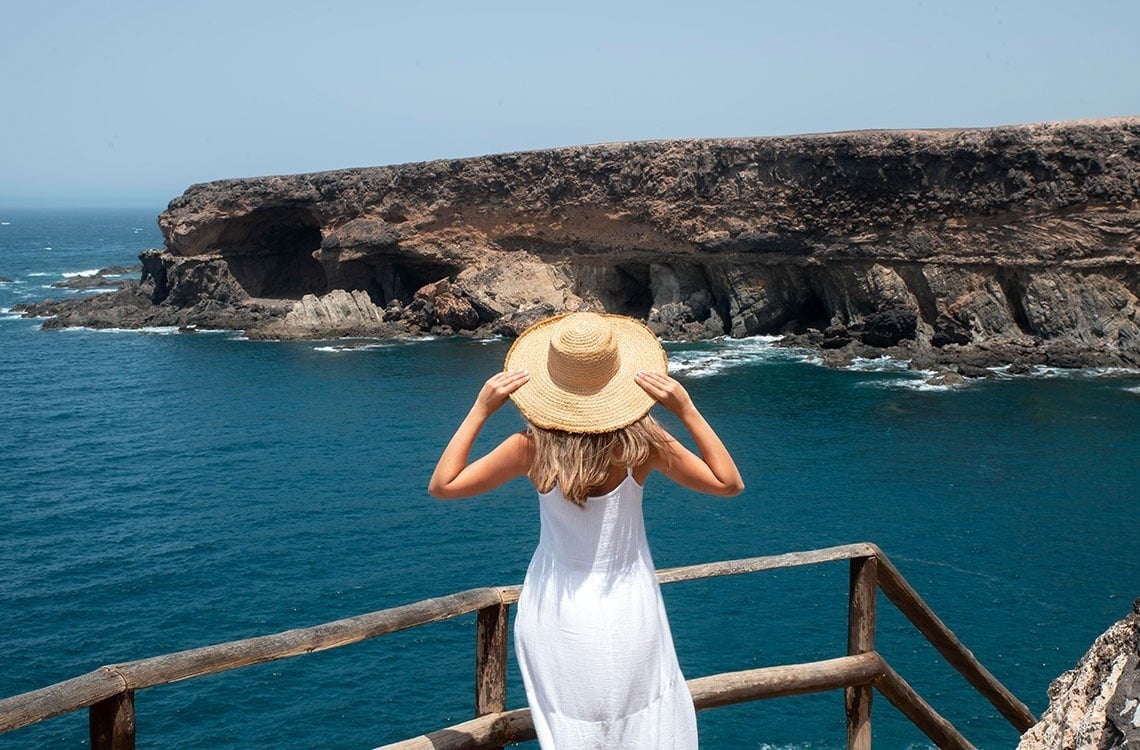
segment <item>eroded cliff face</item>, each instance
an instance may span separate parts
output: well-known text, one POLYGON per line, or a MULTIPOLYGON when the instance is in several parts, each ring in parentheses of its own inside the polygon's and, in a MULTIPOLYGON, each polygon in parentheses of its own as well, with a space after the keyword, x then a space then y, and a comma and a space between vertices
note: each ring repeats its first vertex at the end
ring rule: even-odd
POLYGON ((1049 705, 1041 720, 1023 735, 1017 750, 1134 750, 1140 747, 1140 598, 1133 603, 1133 613, 1116 623, 1097 639, 1075 667, 1058 677, 1048 688, 1049 705))
POLYGON ((968 130, 859 132, 795 137, 612 144, 303 175, 229 180, 193 186, 159 217, 167 248, 144 258, 155 304, 184 312, 217 303, 242 305, 272 320, 253 326, 268 336, 321 335, 402 329, 511 330, 536 315, 568 309, 601 309, 645 318, 662 336, 699 338, 791 332, 803 343, 834 349, 898 346, 933 357, 1039 361, 1140 364, 1140 118, 968 130), (289 323, 282 312, 308 294, 318 299, 334 290, 363 292, 379 314, 351 312, 352 325, 322 324, 296 305, 289 323), (446 297, 439 306, 430 286, 446 279, 446 297))

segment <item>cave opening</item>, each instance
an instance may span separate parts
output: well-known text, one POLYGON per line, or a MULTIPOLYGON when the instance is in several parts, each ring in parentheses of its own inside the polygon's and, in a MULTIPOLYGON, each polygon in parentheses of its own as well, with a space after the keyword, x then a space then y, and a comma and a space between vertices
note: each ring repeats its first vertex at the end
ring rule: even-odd
POLYGON ((789 310, 789 318, 784 327, 795 333, 804 333, 809 327, 824 331, 830 324, 832 315, 821 298, 812 291, 798 299, 796 305, 789 310))
POLYGON ((298 299, 306 294, 325 294, 329 288, 325 271, 313 255, 319 250, 322 238, 319 223, 313 213, 305 208, 282 206, 256 209, 245 215, 227 219, 215 243, 215 249, 221 254, 234 278, 251 297, 280 299, 298 299))
POLYGON ((409 263, 410 262, 392 262, 384 275, 382 288, 385 296, 385 303, 392 299, 397 299, 406 304, 412 300, 415 292, 424 286, 444 279, 453 280, 462 268, 450 264, 430 261, 409 263))
POLYGON ((644 320, 648 318, 653 305, 653 297, 650 268, 648 264, 617 265, 618 276, 621 283, 621 293, 617 301, 618 307, 613 312, 644 320))
POLYGON ((575 269, 576 284, 574 292, 586 299, 595 298, 605 312, 627 315, 644 320, 648 317, 653 304, 653 298, 650 265, 646 263, 628 263, 611 266, 583 265, 575 269))

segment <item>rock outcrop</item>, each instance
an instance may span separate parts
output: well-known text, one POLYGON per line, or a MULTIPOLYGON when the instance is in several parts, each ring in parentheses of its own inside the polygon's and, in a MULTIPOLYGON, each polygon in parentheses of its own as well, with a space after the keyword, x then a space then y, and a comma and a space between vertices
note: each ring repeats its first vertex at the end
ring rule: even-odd
POLYGON ((143 255, 145 285, 155 307, 176 313, 214 301, 223 320, 244 306, 277 311, 268 331, 279 337, 331 335, 346 326, 286 322, 293 302, 339 290, 364 293, 395 331, 504 332, 546 310, 598 309, 641 317, 667 339, 790 333, 790 342, 846 352, 889 351, 930 362, 1140 365, 1140 117, 969 130, 875 131, 789 137, 610 144, 301 175, 228 180, 193 186, 158 218, 167 246, 143 255), (446 281, 443 304, 427 303, 418 290, 446 281))
POLYGON ((1133 604, 1133 612, 1101 635, 1073 669, 1060 676, 1049 687, 1050 704, 1041 720, 1022 737, 1017 750, 1140 750, 1140 599, 1133 604))

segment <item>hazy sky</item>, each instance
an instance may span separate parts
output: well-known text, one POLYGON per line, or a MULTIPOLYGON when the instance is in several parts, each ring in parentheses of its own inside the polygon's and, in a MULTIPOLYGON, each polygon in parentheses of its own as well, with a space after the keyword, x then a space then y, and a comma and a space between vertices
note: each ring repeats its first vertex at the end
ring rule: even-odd
POLYGON ((960 127, 1140 114, 1140 3, 1135 0, 844 2, 722 2, 718 0, 635 2, 362 1, 114 0, 72 2, 11 0, 0 7, 0 206, 121 205, 162 207, 192 183, 222 178, 315 171, 599 142, 686 137, 756 136, 873 128, 960 127))

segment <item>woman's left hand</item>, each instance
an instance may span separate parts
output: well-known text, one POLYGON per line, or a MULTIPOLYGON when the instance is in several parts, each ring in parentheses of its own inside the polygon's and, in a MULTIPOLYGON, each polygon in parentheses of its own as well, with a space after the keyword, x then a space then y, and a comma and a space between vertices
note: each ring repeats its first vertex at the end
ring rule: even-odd
POLYGON ((693 407, 692 399, 680 383, 668 375, 649 371, 636 372, 635 379, 639 386, 663 406, 670 411, 680 416, 685 411, 693 407))

